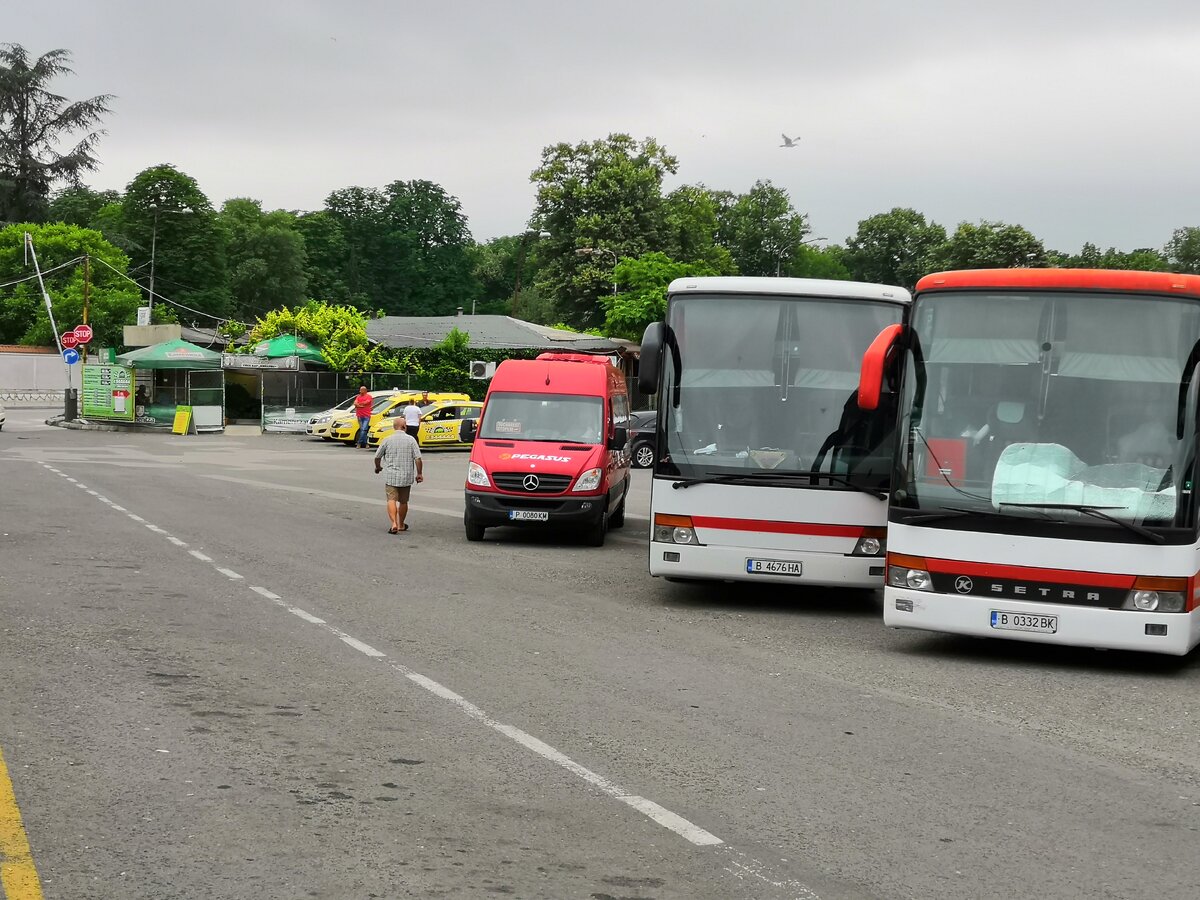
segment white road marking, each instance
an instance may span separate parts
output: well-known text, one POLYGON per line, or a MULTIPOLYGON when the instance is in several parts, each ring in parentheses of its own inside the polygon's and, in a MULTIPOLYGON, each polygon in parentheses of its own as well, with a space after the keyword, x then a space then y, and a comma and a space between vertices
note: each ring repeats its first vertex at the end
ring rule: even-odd
POLYGON ((416 684, 433 694, 452 703, 468 715, 546 759, 560 766, 610 796, 638 811, 692 843, 701 846, 719 845, 724 843, 720 838, 649 800, 629 792, 609 780, 579 764, 549 745, 518 728, 499 722, 461 696, 437 682, 398 663, 392 661, 391 667, 416 684))
POLYGON ((144 523, 146 528, 156 533, 163 534, 168 534, 165 530, 157 526, 147 522, 148 523, 144 523))
POLYGON ((111 508, 120 512, 126 512, 126 508, 117 504, 113 503, 111 508))
MULTIPOLYGON (((498 721, 457 693, 435 681, 397 662, 388 662, 392 668, 414 684, 458 707, 463 713, 571 773, 600 791, 624 804, 695 845, 717 847, 727 856, 725 871, 741 880, 749 877, 778 889, 785 889, 792 893, 795 900, 819 900, 818 895, 799 882, 791 879, 778 880, 768 875, 763 865, 730 847, 719 837, 649 799, 629 792, 617 784, 576 762, 553 747, 521 729, 498 721)), ((250 586, 251 590, 268 599, 305 621, 322 627, 356 650, 371 658, 385 658, 386 654, 342 631, 304 610, 289 604, 278 594, 259 586, 250 586)), ((330 496, 381 505, 383 501, 250 480, 207 476, 264 487, 330 496)), ((125 513, 132 519, 146 524, 147 528, 163 534, 176 546, 187 546, 184 542, 132 513, 125 513)), ((232 580, 243 580, 243 576, 227 568, 213 566, 219 572, 232 580)), ((457 517, 458 513, 439 509, 412 507, 418 510, 457 517)), ((187 552, 199 561, 212 562, 212 558, 196 550, 187 552)), ((112 509, 126 511, 112 503, 112 509)))
POLYGON ((99 495, 97 491, 91 489, 87 489, 87 493, 93 496, 98 497, 99 497, 99 495))
POLYGON ((71 483, 79 484, 77 480, 68 476, 67 480, 71 483))

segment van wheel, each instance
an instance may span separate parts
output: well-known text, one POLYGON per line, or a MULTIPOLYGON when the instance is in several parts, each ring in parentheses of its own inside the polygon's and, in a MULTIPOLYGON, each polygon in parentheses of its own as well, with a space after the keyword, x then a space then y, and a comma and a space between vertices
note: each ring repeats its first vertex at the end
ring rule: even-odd
POLYGON ((603 512, 600 517, 598 522, 589 528, 586 533, 586 541, 590 546, 601 547, 604 545, 608 528, 609 518, 607 512, 603 512))
POLYGON ((608 526, 611 529, 618 529, 623 527, 625 523, 625 513, 629 488, 629 481, 627 480, 625 484, 622 499, 618 507, 610 516, 608 526))
POLYGON ((479 524, 472 519, 468 514, 464 514, 464 522, 466 539, 470 542, 475 542, 482 541, 484 537, 486 529, 483 525, 479 524))

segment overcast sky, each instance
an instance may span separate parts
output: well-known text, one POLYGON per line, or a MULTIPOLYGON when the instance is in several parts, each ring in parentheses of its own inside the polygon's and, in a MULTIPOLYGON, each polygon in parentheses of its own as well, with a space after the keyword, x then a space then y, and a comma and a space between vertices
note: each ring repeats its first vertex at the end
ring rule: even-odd
POLYGON ((533 207, 529 175, 547 144, 595 139, 617 131, 658 138, 681 162, 672 181, 742 191, 764 178, 786 189, 817 235, 842 243, 862 217, 908 205, 952 229, 959 221, 1000 220, 1025 225, 1052 248, 1075 252, 1087 240, 1107 248, 1162 247, 1175 227, 1200 225, 1200 2, 1180 2, 896 0, 877 2, 793 0, 605 0, 601 2, 334 0, 71 0, 24 4, 7 17, 3 35, 36 55, 57 47, 72 51, 76 75, 58 86, 69 98, 115 93, 93 186, 122 189, 141 168, 168 161, 195 177, 216 206, 234 195, 259 198, 266 208, 315 209, 331 191, 348 185, 381 186, 393 180, 429 179, 460 199, 476 239, 522 231, 533 207), (796 149, 779 148, 781 131, 803 138, 796 149))

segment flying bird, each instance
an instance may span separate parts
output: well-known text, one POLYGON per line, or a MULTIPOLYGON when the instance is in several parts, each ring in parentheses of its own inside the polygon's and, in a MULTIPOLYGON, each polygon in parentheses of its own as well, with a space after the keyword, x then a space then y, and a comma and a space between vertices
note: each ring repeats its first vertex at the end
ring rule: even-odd
POLYGON ((790 138, 785 134, 781 134, 783 143, 779 146, 783 148, 792 148, 797 147, 801 137, 797 137, 794 139, 790 138))

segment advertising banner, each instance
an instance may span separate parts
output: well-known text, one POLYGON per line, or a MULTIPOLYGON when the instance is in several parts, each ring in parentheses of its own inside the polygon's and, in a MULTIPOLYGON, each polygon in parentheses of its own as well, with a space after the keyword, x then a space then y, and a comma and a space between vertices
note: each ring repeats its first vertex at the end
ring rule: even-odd
POLYGON ((85 418, 100 418, 133 421, 135 417, 134 398, 134 369, 121 366, 105 365, 83 365, 80 414, 85 418))

